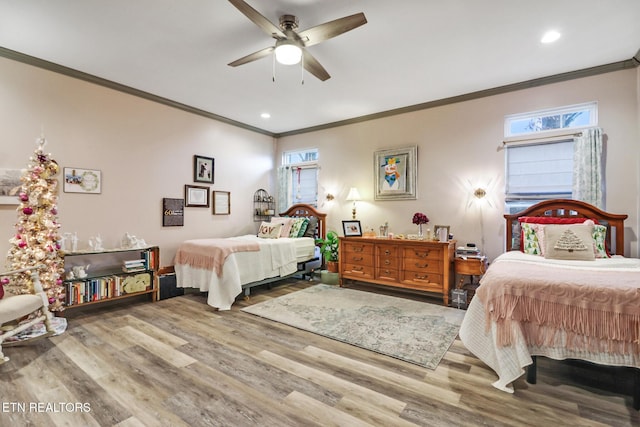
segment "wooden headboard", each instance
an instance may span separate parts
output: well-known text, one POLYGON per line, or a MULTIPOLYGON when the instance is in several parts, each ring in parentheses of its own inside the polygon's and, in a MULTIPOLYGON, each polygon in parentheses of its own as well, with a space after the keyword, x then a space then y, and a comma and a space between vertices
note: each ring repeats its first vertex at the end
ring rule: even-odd
POLYGON ((629 216, 625 214, 614 214, 605 212, 594 206, 581 201, 566 199, 555 199, 540 202, 522 211, 515 214, 505 214, 504 217, 506 221, 506 238, 507 250, 511 250, 514 245, 513 236, 520 236, 520 224, 517 218, 526 216, 547 217, 576 218, 588 218, 597 220, 597 222, 607 227, 607 234, 606 238, 607 248, 611 254, 624 255, 624 220, 629 216))
POLYGON ((322 213, 316 210, 316 208, 310 205, 306 204, 295 204, 290 207, 284 212, 280 213, 280 216, 301 217, 316 217, 318 221, 317 237, 324 239, 326 236, 326 213, 322 213))

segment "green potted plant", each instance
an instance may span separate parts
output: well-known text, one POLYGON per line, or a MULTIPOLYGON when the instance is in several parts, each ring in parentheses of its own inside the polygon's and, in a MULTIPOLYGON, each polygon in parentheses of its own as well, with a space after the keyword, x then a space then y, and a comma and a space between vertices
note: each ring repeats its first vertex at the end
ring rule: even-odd
POLYGON ((339 240, 337 232, 331 230, 326 233, 326 237, 323 239, 316 239, 316 244, 320 244, 320 251, 325 261, 326 266, 328 271, 336 273, 338 272, 339 248, 339 240))

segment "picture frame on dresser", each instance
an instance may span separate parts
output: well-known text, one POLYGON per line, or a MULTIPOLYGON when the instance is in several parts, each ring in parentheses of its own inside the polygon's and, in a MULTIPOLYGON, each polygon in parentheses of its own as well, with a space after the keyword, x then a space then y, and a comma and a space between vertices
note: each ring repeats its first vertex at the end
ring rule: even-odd
POLYGON ((417 145, 408 147, 382 150, 374 152, 374 200, 415 200, 417 194, 416 190, 417 174, 417 145))
POLYGON ((343 220, 342 222, 343 228, 343 232, 345 237, 351 237, 362 236, 361 224, 359 220, 343 220))
POLYGON ((198 155, 194 155, 194 167, 193 171, 194 175, 194 182, 200 182, 213 184, 214 182, 215 162, 214 158, 198 155))

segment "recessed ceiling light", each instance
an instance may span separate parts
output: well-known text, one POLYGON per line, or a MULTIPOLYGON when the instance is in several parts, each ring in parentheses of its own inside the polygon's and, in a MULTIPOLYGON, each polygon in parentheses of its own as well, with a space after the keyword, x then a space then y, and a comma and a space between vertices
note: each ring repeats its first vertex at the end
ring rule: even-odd
POLYGON ((546 44, 548 43, 552 43, 558 40, 561 36, 561 35, 558 31, 552 30, 547 32, 542 36, 541 42, 546 44))
POLYGON ((272 116, 268 113, 262 113, 261 116, 264 119, 268 119, 272 116))

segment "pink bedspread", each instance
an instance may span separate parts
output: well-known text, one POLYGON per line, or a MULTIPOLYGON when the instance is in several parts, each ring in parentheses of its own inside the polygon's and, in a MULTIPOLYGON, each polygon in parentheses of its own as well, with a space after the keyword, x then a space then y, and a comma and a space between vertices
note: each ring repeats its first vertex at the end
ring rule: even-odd
POLYGON ((232 253, 238 252, 259 251, 260 247, 258 243, 250 241, 237 240, 226 238, 214 238, 210 239, 198 239, 185 241, 178 249, 175 259, 175 264, 185 264, 192 267, 205 269, 214 270, 219 277, 221 276, 224 263, 227 257, 232 253))
POLYGON ((493 320, 497 326, 497 346, 511 346, 516 340, 516 331, 521 331, 528 345, 538 346, 553 345, 559 330, 566 332, 566 346, 570 349, 586 349, 593 352, 604 352, 623 355, 640 353, 640 274, 638 270, 622 269, 566 268, 562 266, 522 262, 509 262, 505 260, 492 264, 482 279, 476 294, 485 308, 487 329, 493 320))

